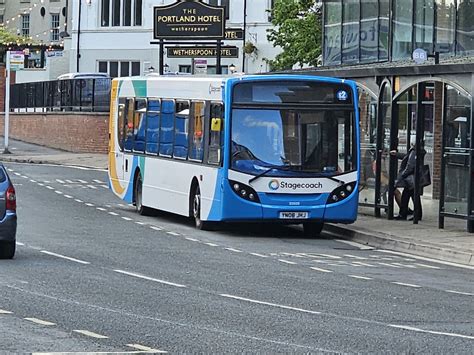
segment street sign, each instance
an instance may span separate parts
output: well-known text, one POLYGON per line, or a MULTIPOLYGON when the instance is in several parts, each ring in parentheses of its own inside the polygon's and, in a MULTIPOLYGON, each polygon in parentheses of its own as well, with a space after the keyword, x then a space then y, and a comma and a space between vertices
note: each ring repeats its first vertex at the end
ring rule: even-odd
POLYGON ((199 1, 193 1, 185 0, 166 6, 154 7, 154 39, 217 39, 224 39, 225 35, 225 18, 224 7, 217 7, 206 4, 199 1))
MULTIPOLYGON (((200 58, 217 57, 217 47, 199 46, 171 46, 167 48, 167 54, 169 58, 200 58)), ((238 58, 238 48, 234 46, 221 46, 221 56, 224 58, 238 58)))
POLYGON ((413 51, 412 57, 416 64, 422 64, 427 61, 428 57, 426 50, 425 50, 421 48, 418 48, 413 51))
POLYGON ((193 61, 194 65, 194 69, 193 74, 207 74, 207 60, 205 59, 196 59, 193 61))
POLYGON ((10 51, 10 70, 12 71, 16 71, 24 69, 24 55, 23 51, 10 51))
POLYGON ((236 29, 230 28, 225 30, 225 40, 243 40, 244 34, 244 33, 243 29, 235 28, 236 29))

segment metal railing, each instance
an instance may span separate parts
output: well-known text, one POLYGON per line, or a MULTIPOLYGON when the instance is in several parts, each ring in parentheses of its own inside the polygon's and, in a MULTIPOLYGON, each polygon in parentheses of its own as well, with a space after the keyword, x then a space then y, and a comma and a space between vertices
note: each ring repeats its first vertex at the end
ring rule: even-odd
POLYGON ((60 111, 109 112, 110 106, 110 97, 111 79, 107 78, 89 78, 85 79, 72 79, 25 83, 11 85, 10 104, 11 111, 18 112, 37 112, 60 111))

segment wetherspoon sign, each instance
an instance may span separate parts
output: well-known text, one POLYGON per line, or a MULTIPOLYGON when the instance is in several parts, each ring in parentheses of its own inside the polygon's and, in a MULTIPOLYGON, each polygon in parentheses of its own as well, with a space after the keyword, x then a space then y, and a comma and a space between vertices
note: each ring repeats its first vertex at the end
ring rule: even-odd
POLYGON ((154 39, 224 39, 225 35, 225 23, 224 8, 211 6, 200 1, 192 0, 183 0, 167 6, 154 7, 154 39))

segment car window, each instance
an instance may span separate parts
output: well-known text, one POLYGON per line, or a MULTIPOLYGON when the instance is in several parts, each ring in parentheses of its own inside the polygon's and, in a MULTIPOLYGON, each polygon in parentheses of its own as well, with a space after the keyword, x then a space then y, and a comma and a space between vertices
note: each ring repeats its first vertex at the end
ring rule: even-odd
POLYGON ((0 183, 6 182, 5 181, 6 179, 6 175, 2 167, 0 167, 0 183))

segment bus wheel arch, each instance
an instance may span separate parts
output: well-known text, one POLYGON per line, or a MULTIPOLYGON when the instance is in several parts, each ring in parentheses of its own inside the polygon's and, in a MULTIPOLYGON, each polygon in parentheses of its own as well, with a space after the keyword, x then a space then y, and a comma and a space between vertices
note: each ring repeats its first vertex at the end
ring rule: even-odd
POLYGON ((136 208, 136 211, 141 215, 150 215, 151 211, 151 209, 143 205, 142 201, 143 181, 142 182, 141 172, 139 168, 137 168, 134 174, 133 195, 132 201, 136 208))
POLYGON ((201 212, 202 208, 201 201, 201 194, 199 182, 195 177, 191 184, 190 195, 190 206, 189 210, 190 214, 190 217, 194 219, 195 227, 201 230, 213 230, 213 223, 208 221, 201 221, 201 212))

